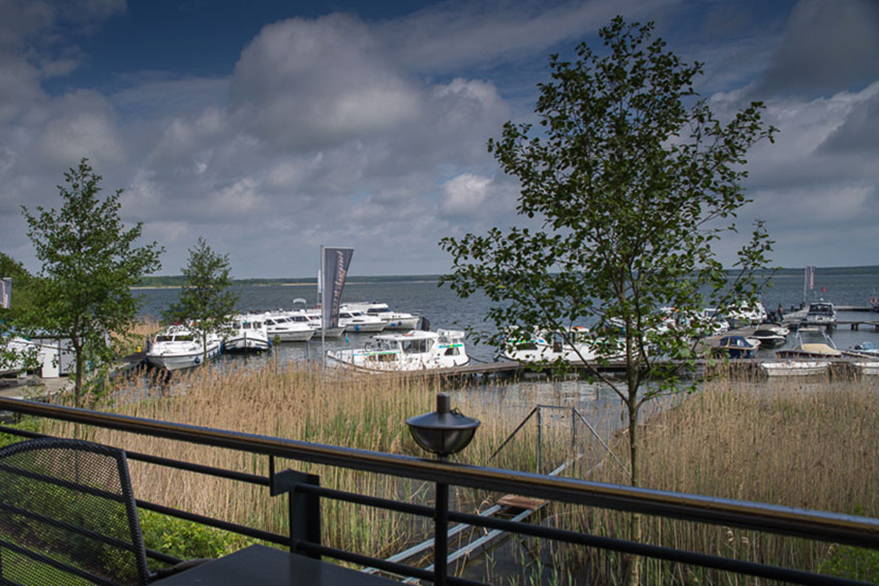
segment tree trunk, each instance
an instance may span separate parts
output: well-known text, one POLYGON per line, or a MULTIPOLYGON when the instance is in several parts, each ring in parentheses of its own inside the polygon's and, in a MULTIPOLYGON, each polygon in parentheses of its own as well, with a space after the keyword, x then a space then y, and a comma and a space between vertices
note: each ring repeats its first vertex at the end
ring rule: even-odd
POLYGON ((83 364, 84 362, 81 348, 74 347, 75 357, 75 372, 74 401, 74 406, 78 408, 82 407, 83 368, 83 364))
MULTIPOLYGON (((631 477, 630 484, 635 487, 641 486, 638 444, 639 440, 638 431, 638 420, 639 410, 637 402, 637 395, 630 394, 627 404, 629 421, 629 438, 631 477)), ((641 565, 642 561, 640 557, 634 556, 628 556, 627 578, 626 582, 628 586, 640 586, 641 565)), ((642 518, 640 513, 632 513, 629 519, 629 539, 634 542, 640 543, 642 539, 642 518)))

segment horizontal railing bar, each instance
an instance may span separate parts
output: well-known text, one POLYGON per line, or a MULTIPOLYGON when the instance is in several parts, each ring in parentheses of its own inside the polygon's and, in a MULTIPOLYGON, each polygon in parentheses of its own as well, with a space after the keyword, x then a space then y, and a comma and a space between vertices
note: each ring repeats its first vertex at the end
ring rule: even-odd
MULTIPOLYGON (((415 567, 370 557, 310 542, 301 541, 296 543, 296 551, 321 555, 335 559, 354 563, 366 567, 376 568, 392 574, 412 577, 430 581, 434 581, 434 572, 415 567)), ((447 584, 463 586, 485 586, 484 583, 451 576, 447 576, 447 584)))
POLYGON ((289 536, 281 535, 252 528, 173 508, 137 499, 135 504, 140 508, 209 526, 284 546, 289 546, 290 540, 289 536))
POLYGON ((718 556, 641 543, 514 521, 485 517, 453 511, 449 511, 449 520, 514 533, 613 551, 736 573, 811 586, 870 586, 870 583, 823 575, 718 556))
POLYGON ((36 439, 52 437, 48 435, 21 429, 4 426, 0 425, 0 433, 5 433, 31 439, 36 439))
POLYGON ((126 455, 129 459, 138 461, 207 475, 222 478, 263 486, 271 486, 271 481, 269 477, 213 467, 172 459, 145 454, 136 452, 126 451, 126 455))
POLYGON ((153 549, 146 548, 146 553, 148 558, 154 559, 171 565, 175 565, 183 561, 181 559, 153 549))
POLYGON ((300 484, 296 486, 297 491, 314 494, 318 496, 355 504, 359 504, 424 517, 434 517, 436 510, 429 506, 403 502, 377 497, 348 492, 310 484, 300 484))
POLYGON ((200 444, 228 448, 313 463, 500 492, 509 492, 551 500, 744 528, 879 549, 879 520, 777 506, 556 477, 492 468, 485 468, 383 453, 173 423, 0 397, 0 409, 200 444))

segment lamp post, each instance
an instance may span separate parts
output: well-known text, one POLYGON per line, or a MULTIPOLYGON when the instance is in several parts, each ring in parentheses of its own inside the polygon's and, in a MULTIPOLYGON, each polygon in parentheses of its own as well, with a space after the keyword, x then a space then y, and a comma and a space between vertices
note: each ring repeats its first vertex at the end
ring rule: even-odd
MULTIPOLYGON (((439 392, 436 397, 437 403, 436 411, 409 418, 406 422, 415 441, 422 448, 436 455, 441 460, 445 460, 449 455, 459 452, 468 446, 480 424, 478 419, 465 416, 456 410, 451 410, 449 394, 439 392)), ((436 482, 436 500, 434 548, 434 585, 445 586, 447 575, 448 541, 448 511, 449 487, 447 483, 436 482)))

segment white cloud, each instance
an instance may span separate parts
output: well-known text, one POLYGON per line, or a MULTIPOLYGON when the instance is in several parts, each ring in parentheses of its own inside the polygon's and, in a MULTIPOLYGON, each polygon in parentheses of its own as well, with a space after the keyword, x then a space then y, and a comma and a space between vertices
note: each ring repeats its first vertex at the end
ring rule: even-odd
POLYGON ((64 97, 53 104, 53 119, 47 123, 39 141, 41 154, 45 157, 48 164, 67 167, 72 167, 83 157, 90 159, 93 166, 122 160, 124 155, 113 114, 102 96, 86 91, 81 91, 64 97))
POLYGON ((371 133, 389 131, 418 115, 419 96, 416 88, 398 71, 390 65, 365 24, 352 17, 336 14, 313 21, 294 19, 266 26, 246 48, 237 64, 231 87, 232 112, 243 129, 283 150, 330 146, 371 133))
POLYGON ((469 173, 465 173, 451 179, 443 185, 443 200, 440 207, 443 213, 449 215, 465 215, 477 213, 488 197, 491 178, 477 176, 469 173))

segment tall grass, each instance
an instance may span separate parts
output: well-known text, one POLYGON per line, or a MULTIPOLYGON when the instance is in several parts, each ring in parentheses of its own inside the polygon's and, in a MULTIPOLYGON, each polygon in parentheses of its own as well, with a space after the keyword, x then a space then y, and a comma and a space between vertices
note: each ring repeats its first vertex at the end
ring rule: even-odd
MULTIPOLYGON (((172 384, 164 389, 161 384, 120 386, 114 396, 127 398, 114 406, 116 412, 138 417, 392 453, 425 456, 411 438, 404 420, 435 408, 435 395, 442 387, 438 381, 401 376, 353 376, 343 371, 326 371, 312 364, 278 365, 270 361, 259 366, 244 365, 202 368, 175 374, 172 384), (132 399, 132 386, 144 394, 132 399)), ((286 499, 269 497, 267 489, 134 462, 130 466, 138 498, 282 534, 288 531, 286 499)), ((322 507, 323 541, 333 546, 377 556, 390 555, 419 540, 429 538, 432 527, 428 521, 381 510, 324 499, 322 507)), ((535 431, 532 425, 493 462, 490 455, 520 421, 519 416, 501 412, 499 406, 464 402, 460 405, 467 414, 480 418, 484 423, 472 445, 457 461, 535 471, 535 431)), ((96 429, 88 431, 92 440, 136 451, 263 475, 268 475, 268 457, 96 429)), ((352 492, 433 504, 433 484, 297 462, 276 462, 277 470, 289 466, 300 471, 320 475, 322 485, 352 492)), ((453 490, 454 507, 475 511, 486 496, 476 491, 453 490)), ((554 449, 553 433, 545 432, 543 440, 544 461, 557 462, 571 449, 569 443, 554 449)))
MULTIPOLYGON (((879 517, 879 408, 879 394, 875 382, 869 379, 834 382, 828 380, 734 381, 729 377, 716 377, 704 383, 702 391, 648 421, 642 435, 643 485, 652 488, 849 514, 879 517)), ((757 533, 733 528, 649 518, 645 520, 645 540, 666 546, 811 571, 826 571, 834 565, 827 563, 835 548, 831 544, 757 533)), ((760 580, 748 580, 738 576, 651 561, 645 565, 644 583, 760 584, 760 580)), ((626 537, 627 516, 614 512, 563 507, 566 523, 616 537, 626 537)), ((565 563, 587 568, 613 584, 622 572, 620 558, 608 554, 594 555, 582 550, 564 550, 565 563)), ((625 482, 617 468, 603 467, 597 479, 610 482, 625 482)))
MULTIPOLYGON (((876 383, 868 379, 845 382, 736 380, 715 374, 697 394, 665 404, 647 419, 642 436, 643 485, 654 488, 837 512, 879 516, 879 415, 876 383)), ((154 394, 116 405, 118 412, 140 417, 358 448, 421 456, 404 423, 407 418, 433 409, 440 382, 399 376, 351 376, 343 371, 325 371, 311 364, 278 365, 270 361, 260 366, 206 367, 178 375, 163 395, 158 384, 148 387, 154 394)), ((267 489, 131 462, 137 497, 279 533, 287 532, 286 499, 269 497, 267 489)), ((811 570, 822 568, 832 549, 827 545, 722 527, 646 518, 645 540, 658 544, 811 570)), ((511 404, 502 399, 508 387, 501 384, 453 393, 453 405, 483 422, 472 444, 457 461, 533 472, 537 470, 537 427, 533 421, 493 460, 492 455, 537 402, 511 404)), ((528 570, 511 572, 507 560, 486 559, 481 577, 495 583, 617 583, 622 574, 620 558, 582 548, 515 539, 512 555, 528 570)), ((430 535, 430 522, 379 510, 324 499, 322 506, 324 544, 370 555, 388 556, 430 535)), ((564 475, 627 484, 626 473, 571 414, 545 415, 540 439, 544 473, 582 451, 587 452, 564 475), (572 446, 572 429, 576 429, 576 446, 572 446)), ((91 439, 131 450, 264 475, 268 473, 267 457, 93 429, 91 439)), ((294 462, 276 464, 320 475, 322 485, 348 491, 433 504, 432 484, 294 462)), ((615 537, 626 537, 627 516, 608 511, 555 504, 542 522, 615 537)), ((645 565, 644 580, 650 584, 749 584, 757 581, 651 561, 645 565)), ((454 507, 467 512, 484 508, 497 496, 481 491, 453 489, 454 507)), ((618 454, 624 454, 625 437, 619 434, 612 446, 618 454)))

